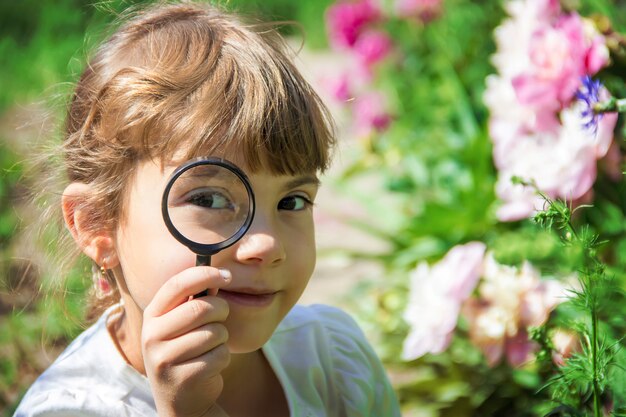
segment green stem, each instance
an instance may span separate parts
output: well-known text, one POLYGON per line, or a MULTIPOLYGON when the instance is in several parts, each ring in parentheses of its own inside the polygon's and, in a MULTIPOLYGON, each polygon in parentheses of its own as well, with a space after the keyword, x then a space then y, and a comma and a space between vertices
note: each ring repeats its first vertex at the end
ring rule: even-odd
POLYGON ((613 97, 605 101, 596 103, 593 107, 593 111, 596 113, 619 112, 620 113, 626 112, 626 99, 617 99, 613 97))
MULTIPOLYGON (((599 385, 598 362, 598 323, 597 300, 595 296, 592 296, 592 304, 590 309, 591 319, 591 350, 593 389, 593 401, 594 417, 602 417, 601 402, 601 390, 599 385)), ((586 248, 587 265, 592 264, 594 269, 587 267, 587 291, 593 294, 594 292, 593 286, 595 285, 594 279, 597 260, 590 249, 586 248)), ((574 236, 578 240, 579 238, 571 221, 571 217, 567 217, 567 228, 574 236)), ((559 209, 560 213, 565 216, 563 210, 559 209)))
POLYGON ((598 301, 597 294, 594 287, 596 284, 595 280, 598 272, 598 260, 588 247, 586 250, 588 259, 588 263, 591 267, 587 267, 587 290, 591 295, 591 304, 590 308, 591 320, 591 350, 593 389, 593 401, 594 417, 602 417, 601 400, 601 390, 599 382, 600 380, 598 368, 599 367, 598 350, 598 301))
POLYGON ((594 417, 602 417, 601 409, 600 396, 601 395, 598 378, 598 366, 597 353, 598 349, 597 332, 597 325, 598 319, 596 309, 594 306, 591 311, 592 327, 592 349, 593 383, 594 409, 594 417))

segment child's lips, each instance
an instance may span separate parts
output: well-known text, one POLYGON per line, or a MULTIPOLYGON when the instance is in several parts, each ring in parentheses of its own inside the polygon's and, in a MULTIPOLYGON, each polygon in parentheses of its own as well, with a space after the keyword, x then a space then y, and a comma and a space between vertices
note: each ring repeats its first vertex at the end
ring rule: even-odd
POLYGON ((244 288, 240 289, 232 289, 219 289, 218 295, 229 302, 244 306, 255 307, 264 307, 270 305, 274 299, 278 291, 267 290, 249 289, 244 288))

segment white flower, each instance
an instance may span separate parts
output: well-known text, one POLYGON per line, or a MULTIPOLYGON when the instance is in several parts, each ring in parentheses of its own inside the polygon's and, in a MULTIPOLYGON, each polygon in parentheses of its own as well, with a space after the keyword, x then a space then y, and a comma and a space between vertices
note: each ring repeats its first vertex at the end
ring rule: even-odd
POLYGON ((456 325, 462 302, 467 299, 475 287, 482 272, 482 264, 486 246, 480 242, 471 242, 464 245, 456 246, 449 251, 443 259, 431 267, 425 262, 420 263, 411 275, 411 284, 408 304, 404 314, 404 319, 412 327, 404 343, 402 357, 406 360, 411 360, 422 356, 427 353, 440 353, 447 348, 456 325))
POLYGON ((550 313, 558 304, 566 299, 565 287, 561 282, 542 278, 538 270, 525 261, 520 268, 500 264, 494 259, 492 254, 488 254, 485 259, 483 279, 478 291, 478 298, 470 299, 464 307, 464 312, 470 323, 470 335, 472 342, 483 351, 490 366, 496 365, 505 353, 512 365, 519 365, 528 360, 533 350, 533 344, 527 337, 527 327, 542 325, 548 318, 550 313))

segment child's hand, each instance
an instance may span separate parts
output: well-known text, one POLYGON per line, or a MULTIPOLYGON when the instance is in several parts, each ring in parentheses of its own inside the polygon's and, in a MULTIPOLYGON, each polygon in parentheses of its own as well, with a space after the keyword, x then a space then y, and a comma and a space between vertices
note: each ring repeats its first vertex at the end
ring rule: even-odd
POLYGON ((190 268, 172 277, 161 287, 145 310, 142 333, 142 348, 146 371, 154 396, 159 416, 214 416, 225 415, 215 403, 223 388, 223 382, 220 372, 229 365, 230 354, 226 344, 228 337, 227 329, 223 324, 229 313, 227 302, 215 296, 217 288, 228 286, 230 282, 230 272, 211 267, 202 266, 190 268), (190 299, 193 295, 208 289, 211 295, 190 299))

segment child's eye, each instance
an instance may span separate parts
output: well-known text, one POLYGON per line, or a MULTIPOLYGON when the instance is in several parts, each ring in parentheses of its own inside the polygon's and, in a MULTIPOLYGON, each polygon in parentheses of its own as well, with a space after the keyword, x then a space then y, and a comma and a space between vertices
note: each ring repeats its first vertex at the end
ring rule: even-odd
POLYGON ((311 200, 303 196, 297 195, 293 195, 283 198, 278 204, 278 209, 281 210, 298 211, 303 210, 312 205, 313 203, 311 200))
POLYGON ((194 192, 186 199, 187 203, 197 206, 205 208, 214 209, 227 209, 232 208, 232 204, 229 198, 221 193, 217 191, 209 190, 199 190, 194 192))

